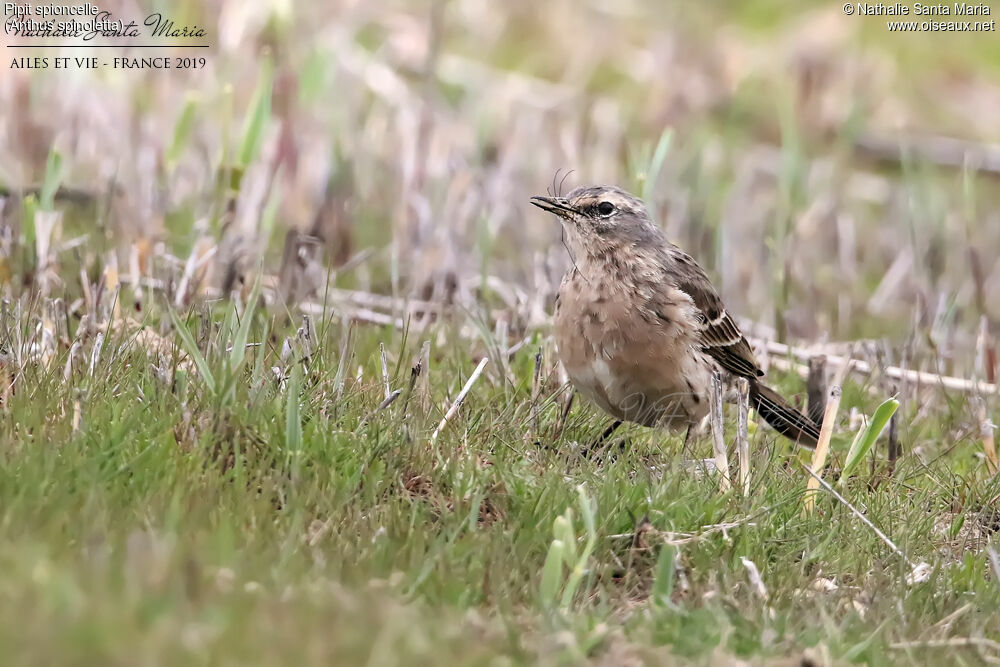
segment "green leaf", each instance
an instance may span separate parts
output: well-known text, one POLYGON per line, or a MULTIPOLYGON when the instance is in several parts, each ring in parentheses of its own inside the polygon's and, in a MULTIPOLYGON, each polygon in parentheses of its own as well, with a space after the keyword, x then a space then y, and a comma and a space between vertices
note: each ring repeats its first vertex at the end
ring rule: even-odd
POLYGON ((272 236, 282 195, 281 181, 278 179, 282 172, 280 167, 277 174, 276 172, 270 194, 258 222, 258 237, 266 248, 269 243, 272 236))
POLYGON ((273 82, 273 66, 269 58, 265 58, 261 64, 258 83, 247 115, 245 119, 243 131, 243 139, 240 150, 238 164, 244 168, 252 162, 260 148, 265 130, 271 114, 271 102, 273 82))
POLYGON ((665 128, 661 134, 651 159, 643 181, 642 198, 649 205, 670 147, 672 142, 673 132, 673 128, 665 128))
POLYGON ((228 309, 215 337, 214 345, 208 348, 207 357, 212 358, 212 350, 214 349, 219 357, 224 359, 225 351, 229 349, 234 336, 236 317, 236 306, 232 305, 228 309))
POLYGON ((244 310, 240 324, 232 341, 229 362, 230 370, 233 374, 237 374, 245 359, 247 342, 255 308, 260 289, 260 278, 258 273, 244 310))
POLYGON ((302 428, 300 414, 300 398, 303 372, 301 364, 295 363, 288 381, 287 388, 285 424, 285 441, 287 449, 290 455, 298 456, 302 447, 302 428))
POLYGON ((25 196, 22 202, 23 220, 22 231, 24 239, 23 242, 25 247, 31 249, 32 257, 34 256, 36 235, 35 230, 35 214, 38 209, 38 199, 32 194, 25 196))
POLYGON ((564 558, 564 544, 556 538, 551 544, 543 568, 540 590, 543 601, 550 605, 554 603, 558 594, 562 578, 562 566, 564 558))
POLYGON ((169 170, 172 170, 188 142, 193 130, 197 108, 197 96, 190 92, 186 98, 185 105, 175 125, 172 143, 166 152, 165 159, 169 170))
POLYGON ((579 558, 579 562, 585 564, 589 559, 597 543, 597 534, 595 516, 595 507, 594 503, 587 494, 583 484, 577 486, 582 519, 587 536, 587 540, 584 548, 579 558))
POLYGON ((573 528, 572 519, 572 512, 571 508, 567 508, 566 512, 555 519, 553 529, 554 537, 558 540, 562 541, 565 546, 564 552, 567 566, 572 567, 575 565, 577 557, 575 532, 573 528))
POLYGON ((323 90, 326 74, 328 57, 325 51, 313 50, 306 59, 300 70, 299 83, 299 99, 302 104, 307 107, 313 104, 323 90))
POLYGON ((660 604, 666 604, 670 602, 674 585, 675 574, 676 548, 669 545, 663 545, 660 550, 655 569, 654 579, 650 595, 654 602, 660 604))
POLYGON ((870 450, 899 406, 899 402, 895 399, 888 399, 878 407, 866 429, 860 437, 856 437, 848 453, 844 467, 838 485, 843 485, 870 450))
POLYGON ((954 518, 950 524, 948 534, 951 539, 956 539, 960 533, 961 530, 964 525, 966 518, 966 514, 961 512, 955 514, 954 518))
POLYGON ((596 539, 595 517, 593 504, 586 492, 585 488, 582 484, 577 486, 577 490, 584 526, 589 538, 596 539))
POLYGON ((597 537, 594 506, 582 484, 577 486, 582 518, 587 534, 587 541, 575 564, 572 568, 565 587, 561 603, 563 608, 568 608, 575 596, 584 575, 592 553, 596 545, 597 537))
POLYGON ((62 161, 61 154, 53 148, 49 153, 46 163, 44 178, 40 193, 40 206, 42 210, 54 210, 54 198, 62 179, 62 161))
POLYGON ((265 374, 267 370, 266 359, 267 346, 264 341, 268 341, 268 324, 265 320, 263 330, 260 337, 261 342, 258 346, 251 376, 250 395, 252 402, 255 402, 261 394, 263 387, 265 374))
POLYGON ((211 393, 215 396, 217 388, 216 380, 207 361, 199 349, 193 337, 190 332, 173 309, 169 307, 168 311, 175 330, 181 338, 183 347, 195 364, 203 380, 211 393))
POLYGON ((561 606, 565 609, 569 608, 575 596, 583 577, 585 570, 583 565, 585 561, 581 560, 572 568, 566 583, 561 602, 561 606))

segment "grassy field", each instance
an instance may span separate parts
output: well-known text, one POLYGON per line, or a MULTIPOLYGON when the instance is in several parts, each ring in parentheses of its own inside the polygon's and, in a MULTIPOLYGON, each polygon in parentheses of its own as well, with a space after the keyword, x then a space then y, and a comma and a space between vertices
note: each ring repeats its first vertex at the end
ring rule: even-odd
MULTIPOLYGON (((0 81, 0 218, 0 651, 4 664, 766 664, 980 664, 1000 661, 1000 558, 993 535, 1000 526, 1000 484, 990 452, 1000 408, 996 390, 1000 236, 996 115, 1000 65, 994 34, 890 36, 874 18, 844 17, 839 5, 758 3, 703 8, 638 1, 608 9, 593 3, 459 0, 310 6, 275 3, 172 3, 175 19, 207 26, 212 44, 204 70, 159 72, 7 71, 0 81), (627 426, 598 457, 580 455, 609 422, 567 386, 548 327, 554 293, 568 261, 555 224, 526 203, 571 170, 563 187, 612 181, 643 195, 667 232, 709 269, 731 309, 741 315, 772 381, 801 404, 809 360, 826 356, 825 383, 834 383, 846 356, 860 363, 845 379, 824 486, 807 494, 809 455, 750 423, 750 492, 720 490, 708 436, 685 451, 680 436, 627 426), (892 396, 900 402, 892 423, 855 466, 847 452, 876 409, 892 396)), ((736 410, 726 411, 726 443, 737 438, 736 410)))

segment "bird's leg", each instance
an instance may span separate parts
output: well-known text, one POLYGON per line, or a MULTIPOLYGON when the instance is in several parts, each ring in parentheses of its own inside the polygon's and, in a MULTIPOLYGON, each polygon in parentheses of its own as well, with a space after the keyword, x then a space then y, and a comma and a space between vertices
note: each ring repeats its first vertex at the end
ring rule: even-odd
POLYGON ((682 447, 682 458, 680 464, 682 469, 693 472, 697 476, 705 476, 713 473, 716 469, 714 458, 702 458, 697 455, 698 440, 705 435, 705 424, 696 422, 688 424, 682 447))
POLYGON ((623 421, 621 420, 616 420, 606 428, 600 437, 592 442, 582 450, 581 454, 585 458, 591 458, 596 451, 600 449, 612 434, 622 425, 623 421))
POLYGON ((693 422, 688 424, 685 434, 682 449, 682 453, 689 458, 695 458, 696 452, 694 451, 698 443, 698 440, 704 432, 704 427, 703 423, 693 422))
POLYGON ((688 424, 688 428, 684 433, 684 443, 681 447, 681 451, 689 458, 691 457, 691 452, 689 448, 695 436, 695 429, 694 424, 688 424))
POLYGON ((606 440, 622 425, 623 421, 621 420, 615 420, 612 424, 607 427, 600 438, 597 442, 597 444, 601 444, 606 440))

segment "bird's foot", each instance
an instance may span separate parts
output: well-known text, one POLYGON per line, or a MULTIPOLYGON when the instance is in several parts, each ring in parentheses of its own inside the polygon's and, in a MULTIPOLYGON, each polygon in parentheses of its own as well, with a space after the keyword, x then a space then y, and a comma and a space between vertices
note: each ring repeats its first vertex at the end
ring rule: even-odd
POLYGON ((616 420, 604 430, 601 436, 581 449, 580 453, 583 458, 594 460, 602 460, 605 454, 611 452, 613 457, 616 457, 618 453, 624 450, 626 440, 622 440, 617 443, 608 443, 610 436, 624 423, 620 420, 616 420))

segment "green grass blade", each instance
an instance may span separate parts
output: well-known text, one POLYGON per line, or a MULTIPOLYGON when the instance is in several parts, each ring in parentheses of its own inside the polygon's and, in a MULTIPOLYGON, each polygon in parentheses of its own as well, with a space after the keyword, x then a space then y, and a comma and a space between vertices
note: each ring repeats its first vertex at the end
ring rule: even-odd
POLYGON ((247 342, 255 308, 258 299, 260 288, 259 272, 247 301, 239 326, 233 339, 229 359, 231 372, 237 373, 245 359, 247 342))
POLYGON ((275 176, 275 181, 262 213, 260 217, 258 225, 259 232, 258 237, 261 243, 266 247, 270 244, 278 212, 282 199, 282 193, 281 182, 278 177, 282 176, 280 167, 278 172, 275 176))
POLYGON ((262 143, 264 132, 270 119, 273 81, 273 67, 270 59, 266 58, 261 64, 258 83, 243 127, 243 138, 239 155, 239 165, 245 167, 251 163, 256 156, 262 143))
POLYGON ((583 559, 572 568, 564 589, 561 604, 564 609, 568 609, 570 607, 585 573, 584 562, 583 559))
POLYGON ((293 492, 299 483, 303 452, 303 442, 300 401, 303 376, 303 365, 295 361, 287 385, 286 407, 285 414, 285 432, 286 454, 289 464, 289 471, 293 492))
POLYGON ((46 163, 44 178, 40 193, 40 206, 42 210, 53 210, 54 206, 54 198, 62 179, 62 158, 60 153, 53 148, 49 153, 46 163))
POLYGON ((568 608, 576 594, 585 572, 597 540, 595 517, 593 504, 583 485, 578 485, 577 490, 583 523, 587 533, 587 542, 575 564, 572 568, 565 587, 562 599, 562 608, 568 608))
POLYGON ((185 105, 175 125, 172 142, 166 153, 165 158, 168 170, 172 170, 187 145, 193 130, 197 109, 197 98, 195 94, 189 93, 186 98, 185 105))
POLYGON ((266 362, 267 344, 269 329, 268 323, 265 321, 260 337, 260 343, 257 347, 257 351, 251 375, 250 394, 251 402, 256 402, 261 394, 265 381, 265 374, 268 370, 266 362))
POLYGON ((565 546, 564 552, 567 566, 572 567, 575 565, 577 559, 576 538, 572 520, 572 509, 568 507, 566 512, 555 519, 554 524, 553 532, 556 539, 562 541, 565 546))
POLYGON ((213 359, 213 350, 216 352, 214 356, 225 359, 224 355, 231 345, 236 328, 235 324, 236 320, 236 307, 233 305, 227 309, 224 319, 216 335, 214 346, 210 346, 206 351, 206 355, 209 359, 213 359))
POLYGON ((642 191, 642 198, 649 205, 658 181, 672 142, 673 134, 673 128, 666 128, 661 134, 643 180, 642 191))
POLYGON ((654 579, 650 595, 655 604, 669 604, 673 591, 675 575, 675 564, 677 552, 675 547, 668 545, 663 545, 660 550, 655 569, 654 579))
POLYGON ((168 310, 174 329, 181 338, 182 346, 194 362, 203 380, 211 393, 215 396, 217 388, 216 380, 206 359, 202 354, 190 332, 174 310, 171 308, 168 310))
POLYGON ((302 379, 302 365, 295 362, 288 381, 287 388, 285 419, 285 441, 288 453, 292 456, 298 456, 302 447, 302 429, 300 411, 300 399, 302 379))
POLYGON ((899 406, 898 399, 888 399, 877 408, 866 430, 860 438, 856 438, 849 451, 846 460, 840 479, 839 484, 843 485, 870 450, 899 406))
POLYGON ((540 589, 541 596, 544 602, 549 605, 554 603, 558 594, 562 578, 562 570, 565 548, 561 540, 555 539, 551 544, 543 568, 540 589))
POLYGON ((595 515, 595 505, 586 492, 585 488, 582 484, 577 486, 582 518, 587 537, 587 541, 579 559, 581 563, 586 563, 589 559, 597 543, 597 535, 595 515))
POLYGON ((323 49, 314 49, 306 58, 300 70, 300 75, 298 95, 300 103, 307 106, 313 103, 322 94, 328 68, 327 66, 328 54, 323 49))
POLYGON ((25 196, 22 202, 23 223, 22 227, 23 241, 25 247, 30 249, 33 257, 35 250, 35 240, 36 236, 35 229, 35 214, 38 209, 38 200, 34 195, 30 194, 25 196))
POLYGON ((593 504, 586 492, 585 488, 582 484, 577 486, 577 490, 584 527, 590 539, 596 539, 595 517, 593 504))

